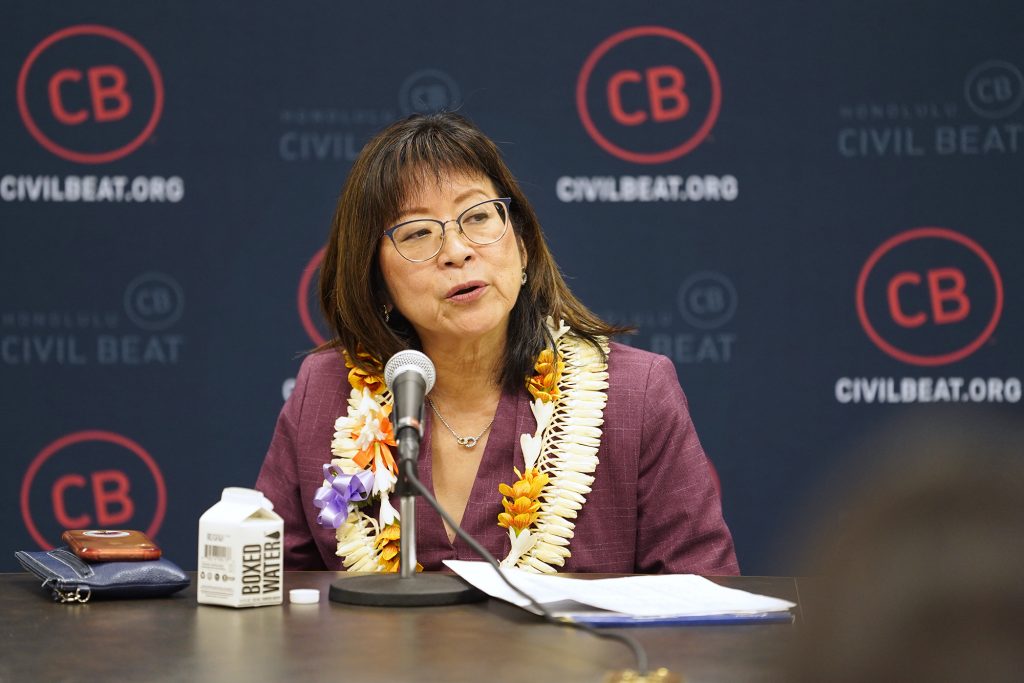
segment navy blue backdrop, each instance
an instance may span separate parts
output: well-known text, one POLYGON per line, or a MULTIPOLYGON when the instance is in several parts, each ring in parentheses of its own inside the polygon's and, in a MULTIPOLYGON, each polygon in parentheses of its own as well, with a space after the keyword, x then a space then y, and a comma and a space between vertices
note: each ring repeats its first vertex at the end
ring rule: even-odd
POLYGON ((408 112, 458 107, 497 141, 537 210, 552 248, 576 293, 602 316, 641 328, 629 343, 669 355, 675 363, 702 441, 721 478, 725 510, 745 573, 792 573, 790 558, 778 552, 792 512, 850 443, 879 423, 939 404, 984 405, 1020 416, 1024 291, 1024 191, 1024 10, 1017 0, 982 3, 880 2, 526 3, 438 9, 429 3, 172 3, 8 2, 0 32, 0 383, 2 450, 0 569, 14 569, 13 550, 55 545, 64 526, 125 526, 152 530, 170 557, 193 569, 197 519, 227 485, 252 485, 300 357, 325 335, 311 291, 334 203, 351 161, 371 133, 408 112))

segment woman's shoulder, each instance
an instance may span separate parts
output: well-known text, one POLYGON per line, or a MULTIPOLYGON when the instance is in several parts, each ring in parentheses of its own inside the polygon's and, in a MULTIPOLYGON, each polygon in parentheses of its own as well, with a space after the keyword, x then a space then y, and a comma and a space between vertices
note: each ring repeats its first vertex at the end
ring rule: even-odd
POLYGON ((348 370, 345 365, 345 359, 340 350, 334 349, 323 350, 311 352, 303 358, 296 382, 305 386, 311 385, 315 386, 327 382, 338 385, 339 379, 347 378, 348 370))
POLYGON ((344 356, 340 349, 326 349, 308 352, 302 359, 300 371, 319 374, 327 372, 331 373, 344 370, 347 373, 344 356))
POLYGON ((609 374, 613 376, 623 374, 627 374, 637 378, 645 377, 655 374, 663 374, 669 370, 675 375, 674 365, 666 356, 617 342, 610 342, 609 347, 608 362, 609 374))
POLYGON ((347 377, 348 373, 343 355, 338 350, 326 350, 308 353, 303 359, 293 388, 288 399, 289 408, 294 412, 296 420, 303 420, 310 416, 315 420, 326 420, 325 424, 331 423, 343 408, 351 390, 347 377))
POLYGON ((611 341, 608 356, 609 398, 625 395, 630 402, 647 400, 646 397, 675 396, 682 394, 679 378, 674 364, 667 356, 611 341))
POLYGON ((345 368, 345 360, 343 354, 340 349, 327 349, 308 352, 302 360, 302 367, 311 372, 318 371, 335 370, 339 368, 345 368))

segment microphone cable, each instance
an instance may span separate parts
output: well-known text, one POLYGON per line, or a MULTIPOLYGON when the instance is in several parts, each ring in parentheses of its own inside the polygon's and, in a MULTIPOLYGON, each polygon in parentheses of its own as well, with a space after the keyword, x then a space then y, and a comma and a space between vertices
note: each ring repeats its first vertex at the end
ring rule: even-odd
POLYGON ((475 552, 491 565, 505 584, 518 594, 528 600, 531 606, 538 610, 547 622, 555 625, 572 627, 588 633, 596 637, 621 642, 631 650, 636 662, 636 669, 642 678, 648 675, 648 659, 645 649, 637 640, 628 635, 610 632, 602 632, 587 624, 576 622, 568 618, 556 617, 553 613, 527 593, 512 583, 501 570, 498 561, 478 542, 458 525, 450 515, 436 500, 414 473, 411 460, 403 460, 405 467, 404 473, 407 481, 431 506, 455 532, 461 538, 467 542, 475 552))

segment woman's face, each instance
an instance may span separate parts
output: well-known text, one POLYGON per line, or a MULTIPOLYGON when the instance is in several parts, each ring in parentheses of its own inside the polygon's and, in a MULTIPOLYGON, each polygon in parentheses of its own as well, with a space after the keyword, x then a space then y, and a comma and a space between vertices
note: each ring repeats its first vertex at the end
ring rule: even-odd
MULTIPOLYGON (((444 243, 438 255, 424 262, 411 262, 398 253, 392 241, 386 238, 380 240, 379 261, 390 302, 413 325, 425 347, 478 340, 492 335, 503 340, 510 314, 519 294, 523 269, 526 263, 511 225, 497 242, 481 246, 469 241, 459 232, 457 223, 446 223, 444 243)), ((482 201, 499 197, 488 177, 456 174, 442 177, 438 183, 429 178, 407 197, 402 213, 396 223, 422 218, 445 220, 455 219, 468 208, 482 201)))

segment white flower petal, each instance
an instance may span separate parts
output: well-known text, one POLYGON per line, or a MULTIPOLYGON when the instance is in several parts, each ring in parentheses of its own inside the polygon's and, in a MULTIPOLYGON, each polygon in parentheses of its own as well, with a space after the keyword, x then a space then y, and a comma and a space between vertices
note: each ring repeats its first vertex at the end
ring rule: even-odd
POLYGON ((554 498, 558 498, 562 500, 564 504, 568 504, 572 503, 581 507, 586 501, 584 495, 549 482, 550 489, 545 488, 545 494, 540 497, 545 498, 549 497, 554 498))
POLYGON ((380 497, 380 507, 379 522, 382 528, 387 526, 398 520, 399 520, 399 514, 395 508, 390 503, 388 496, 385 495, 380 497))
POLYGON ((589 486, 575 482, 562 480, 560 475, 559 480, 555 486, 558 489, 565 491, 576 493, 580 495, 587 495, 591 490, 589 486))
POLYGON ((546 429, 551 421, 555 408, 555 402, 544 402, 539 399, 535 399, 530 405, 531 410, 534 416, 537 425, 537 429, 535 433, 539 433, 546 429))
POLYGON ((528 557, 526 560, 526 564, 523 568, 525 569, 532 568, 541 573, 546 574, 552 574, 556 573, 556 570, 535 557, 528 557))
POLYGON ((379 497, 391 492, 395 485, 397 478, 384 464, 381 454, 377 453, 374 459, 374 478, 371 493, 372 497, 379 497))
POLYGON ((577 511, 568 505, 561 504, 547 505, 546 508, 550 513, 566 519, 575 519, 577 516, 577 511))
POLYGON ((535 466, 541 450, 541 441, 540 437, 523 434, 520 438, 525 464, 527 471, 532 470, 535 466))
POLYGON ((593 483, 594 477, 588 474, 567 469, 561 471, 557 476, 558 485, 564 485, 568 482, 589 486, 593 483))
POLYGON ((511 543, 510 552, 502 562, 500 566, 509 567, 515 566, 521 556, 529 551, 537 541, 537 537, 528 529, 523 530, 517 537, 514 532, 510 527, 509 532, 511 543))
POLYGON ((548 545, 555 546, 565 547, 566 557, 570 555, 567 547, 570 543, 570 539, 541 532, 538 532, 538 536, 542 538, 542 542, 548 545))
POLYGON ((547 549, 537 548, 534 552, 534 557, 543 562, 549 565, 564 566, 565 558, 561 555, 545 550, 547 549))
POLYGON ((542 526, 538 523, 537 527, 538 531, 545 534, 549 534, 567 539, 572 539, 574 535, 573 529, 567 529, 563 527, 554 525, 548 526, 542 526))

